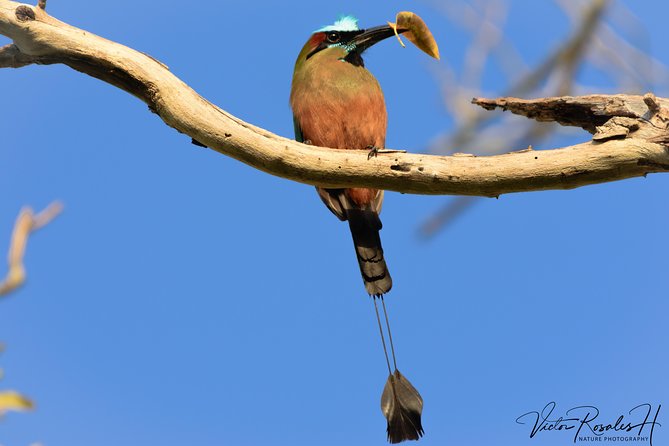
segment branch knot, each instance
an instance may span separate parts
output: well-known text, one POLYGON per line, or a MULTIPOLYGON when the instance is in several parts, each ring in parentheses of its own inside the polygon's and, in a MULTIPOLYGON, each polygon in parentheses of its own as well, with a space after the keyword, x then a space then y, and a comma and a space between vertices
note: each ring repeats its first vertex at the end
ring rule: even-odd
POLYGON ((35 20, 36 16, 34 10, 30 7, 25 5, 21 5, 16 8, 15 14, 18 20, 22 22, 35 20))

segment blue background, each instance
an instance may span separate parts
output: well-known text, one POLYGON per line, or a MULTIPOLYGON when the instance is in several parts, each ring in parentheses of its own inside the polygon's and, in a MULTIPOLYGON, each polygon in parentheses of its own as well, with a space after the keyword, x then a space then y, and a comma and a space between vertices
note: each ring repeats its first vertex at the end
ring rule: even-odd
MULTIPOLYGON (((25 287, 0 303, 0 339, 8 346, 0 361, 6 373, 0 387, 19 390, 37 401, 34 413, 9 415, 0 421, 0 443, 60 445, 385 445, 385 421, 378 407, 386 370, 371 302, 363 290, 347 228, 326 210, 311 187, 267 175, 215 152, 191 145, 188 138, 167 127, 135 97, 63 66, 34 66, 0 70, 0 253, 5 252, 16 214, 25 203, 40 209, 56 198, 65 202, 65 213, 30 240, 27 257, 29 280, 25 287)), ((582 404, 596 404, 610 422, 639 403, 669 404, 667 265, 669 176, 654 176, 566 191, 515 194, 484 200, 429 242, 418 238, 417 226, 441 207, 445 198, 387 193, 382 236, 395 287, 387 297, 400 368, 425 397, 423 445, 571 445, 571 434, 548 433, 529 439, 529 427, 514 423, 517 416, 556 400, 559 410, 582 404)), ((363 27, 381 24, 403 9, 415 10, 431 27, 447 62, 458 70, 470 37, 445 17, 436 4, 417 2, 212 2, 190 5, 179 2, 50 0, 47 11, 64 21, 153 55, 204 96, 240 118, 285 136, 293 136, 288 96, 294 59, 312 30, 330 23, 341 13, 357 14, 363 27)), ((441 104, 434 63, 413 47, 403 49, 391 40, 369 50, 365 62, 384 88, 389 112, 388 146, 424 152, 434 136, 451 128, 453 121, 441 104)), ((505 30, 530 63, 536 63, 568 35, 570 22, 552 2, 513 1, 505 30)), ((668 63, 665 3, 626 1, 647 29, 651 55, 668 63)), ((492 72, 484 78, 486 95, 501 94, 505 83, 492 72)), ((663 408, 654 444, 667 443, 669 420, 663 408)), ((586 85, 605 85, 602 75, 593 70, 580 73, 586 85)), ((567 145, 589 139, 585 131, 556 142, 567 145)))

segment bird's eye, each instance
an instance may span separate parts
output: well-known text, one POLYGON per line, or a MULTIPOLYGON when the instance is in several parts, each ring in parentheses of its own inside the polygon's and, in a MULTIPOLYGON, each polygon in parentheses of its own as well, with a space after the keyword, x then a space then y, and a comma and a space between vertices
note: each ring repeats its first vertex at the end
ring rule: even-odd
POLYGON ((339 32, 329 32, 326 37, 329 43, 335 43, 339 42, 341 37, 339 32))

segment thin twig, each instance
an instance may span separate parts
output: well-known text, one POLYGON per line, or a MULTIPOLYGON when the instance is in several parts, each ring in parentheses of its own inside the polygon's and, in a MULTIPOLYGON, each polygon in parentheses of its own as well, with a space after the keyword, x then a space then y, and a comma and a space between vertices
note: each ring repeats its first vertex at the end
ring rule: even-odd
POLYGON ((31 233, 43 227, 53 220, 62 210, 62 204, 59 202, 54 202, 41 212, 35 215, 30 207, 25 207, 21 210, 16 220, 10 243, 8 258, 8 271, 6 277, 0 284, 0 296, 6 295, 18 288, 25 282, 26 274, 23 261, 28 239, 31 233))

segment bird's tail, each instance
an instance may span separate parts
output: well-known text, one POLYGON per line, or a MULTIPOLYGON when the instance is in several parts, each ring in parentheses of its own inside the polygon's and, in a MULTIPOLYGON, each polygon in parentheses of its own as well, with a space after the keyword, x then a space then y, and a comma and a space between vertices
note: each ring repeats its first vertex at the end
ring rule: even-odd
POLYGON ((368 294, 375 297, 381 296, 391 290, 392 280, 385 262, 379 232, 382 226, 379 216, 374 210, 366 209, 346 209, 346 215, 352 236, 361 273, 368 294))
POLYGON ((389 376, 383 391, 381 403, 382 411, 387 420, 387 434, 389 442, 394 444, 407 440, 417 440, 424 435, 421 419, 423 404, 422 398, 418 392, 408 380, 395 368, 395 372, 389 376))

